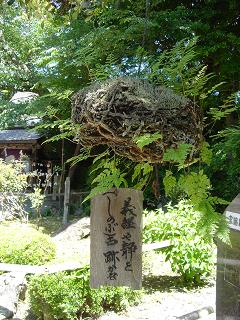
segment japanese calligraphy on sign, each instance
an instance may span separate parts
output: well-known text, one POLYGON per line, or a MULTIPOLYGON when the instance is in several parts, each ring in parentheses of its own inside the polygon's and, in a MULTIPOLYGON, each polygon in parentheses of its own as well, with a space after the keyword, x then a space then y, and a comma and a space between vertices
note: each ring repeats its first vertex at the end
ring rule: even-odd
POLYGON ((229 227, 236 230, 240 230, 240 214, 235 212, 227 211, 226 210, 225 214, 228 221, 229 227))
POLYGON ((142 267, 142 245, 141 241, 142 225, 142 213, 143 195, 141 191, 132 189, 121 188, 119 189, 112 189, 107 192, 96 196, 92 199, 91 206, 91 261, 90 265, 91 273, 91 288, 97 288, 102 285, 115 286, 128 286, 134 289, 141 289, 142 267))

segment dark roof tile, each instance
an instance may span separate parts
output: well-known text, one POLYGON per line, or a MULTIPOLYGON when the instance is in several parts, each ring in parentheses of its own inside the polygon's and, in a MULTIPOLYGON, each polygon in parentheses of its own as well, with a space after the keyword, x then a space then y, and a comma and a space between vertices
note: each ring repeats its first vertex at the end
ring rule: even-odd
POLYGON ((35 141, 41 138, 41 135, 33 131, 31 131, 24 129, 14 129, 10 130, 0 130, 0 143, 20 142, 25 141, 30 142, 35 141))

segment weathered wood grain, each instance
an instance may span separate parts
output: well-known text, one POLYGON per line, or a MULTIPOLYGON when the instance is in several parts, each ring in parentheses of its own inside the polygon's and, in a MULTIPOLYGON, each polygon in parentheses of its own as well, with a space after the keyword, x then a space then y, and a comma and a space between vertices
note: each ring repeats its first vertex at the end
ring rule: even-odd
POLYGON ((113 286, 128 286, 134 289, 141 289, 142 267, 142 213, 143 195, 141 191, 131 189, 121 188, 119 189, 112 189, 103 194, 100 194, 93 198, 91 204, 91 229, 90 233, 91 237, 91 261, 90 265, 91 275, 91 288, 97 288, 102 285, 113 286))

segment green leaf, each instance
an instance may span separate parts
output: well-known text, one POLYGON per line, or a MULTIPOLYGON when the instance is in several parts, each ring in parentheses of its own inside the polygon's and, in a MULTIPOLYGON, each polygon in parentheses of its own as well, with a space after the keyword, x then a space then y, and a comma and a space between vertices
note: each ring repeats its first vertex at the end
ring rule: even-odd
POLYGON ((194 172, 192 172, 189 174, 185 175, 181 175, 179 180, 178 182, 178 186, 189 196, 192 201, 192 202, 196 209, 197 209, 199 205, 203 199, 207 199, 208 197, 211 186, 209 178, 204 174, 202 170, 198 173, 194 172))
POLYGON ((91 153, 91 148, 82 148, 81 153, 78 155, 70 158, 65 162, 67 163, 71 163, 72 167, 73 166, 80 162, 89 158, 91 153))
POLYGON ((109 155, 109 149, 107 149, 107 150, 103 152, 94 158, 93 163, 95 163, 104 157, 108 155, 109 155))
POLYGON ((225 99, 223 105, 217 106, 219 107, 210 108, 210 110, 208 113, 215 121, 220 120, 223 118, 224 118, 233 112, 237 110, 236 97, 237 96, 236 92, 235 92, 225 99))
POLYGON ((48 139, 43 142, 43 143, 47 143, 56 141, 60 141, 64 139, 74 138, 73 137, 73 132, 65 132, 63 133, 62 133, 55 135, 48 139))
POLYGON ((206 142, 204 142, 201 146, 200 151, 200 155, 201 161, 207 164, 208 165, 212 164, 211 163, 212 157, 212 150, 210 148, 209 144, 206 142))
POLYGON ((169 196, 171 195, 173 190, 177 185, 177 181, 175 177, 174 177, 172 172, 168 170, 167 169, 165 177, 163 179, 164 188, 165 192, 166 195, 169 196))
POLYGON ((139 177, 141 174, 142 169, 142 165, 143 164, 139 163, 134 167, 134 171, 132 177, 132 182, 138 178, 139 178, 139 177))
POLYGON ((148 163, 139 163, 134 167, 134 171, 132 177, 132 182, 133 182, 137 180, 139 181, 132 187, 139 190, 143 189, 146 185, 153 170, 153 166, 148 163))
POLYGON ((101 170, 99 174, 93 179, 92 184, 93 188, 92 188, 90 193, 84 200, 84 202, 91 198, 100 193, 103 193, 108 190, 114 187, 120 188, 121 186, 128 187, 128 185, 127 181, 124 177, 126 176, 126 172, 121 172, 121 170, 115 166, 117 161, 116 159, 111 160, 107 159, 101 159, 94 170, 91 171, 91 175, 92 174, 101 170))
POLYGON ((133 186, 134 189, 141 190, 145 187, 148 181, 148 177, 149 179, 148 175, 147 177, 143 177, 138 183, 133 186))
POLYGON ((137 146, 141 149, 145 146, 151 144, 151 143, 156 141, 162 139, 162 134, 158 133, 150 134, 151 133, 147 133, 145 134, 140 136, 134 137, 133 141, 137 144, 137 146))
POLYGON ((166 161, 178 163, 181 165, 183 165, 189 153, 193 146, 190 144, 186 144, 184 143, 177 146, 179 147, 176 148, 170 148, 165 151, 163 158, 164 161, 166 161))
POLYGON ((153 166, 152 165, 148 163, 143 163, 145 164, 142 164, 143 175, 147 175, 151 173, 153 170, 153 166))

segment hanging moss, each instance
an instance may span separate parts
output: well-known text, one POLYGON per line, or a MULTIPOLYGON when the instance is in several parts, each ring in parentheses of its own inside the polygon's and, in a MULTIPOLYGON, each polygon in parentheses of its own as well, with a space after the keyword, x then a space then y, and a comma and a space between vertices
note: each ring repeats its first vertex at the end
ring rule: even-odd
POLYGON ((199 107, 186 97, 176 94, 168 88, 154 86, 143 80, 128 78, 117 78, 93 85, 76 93, 73 98, 73 103, 72 118, 74 122, 82 125, 77 135, 77 138, 83 146, 91 147, 103 144, 109 146, 118 154, 126 157, 134 161, 146 161, 154 163, 159 163, 163 162, 163 155, 166 149, 170 148, 174 148, 183 143, 187 143, 197 147, 202 139, 202 120, 199 107), (161 137, 141 149, 135 142, 137 138, 149 134, 151 135, 159 133, 161 137))

